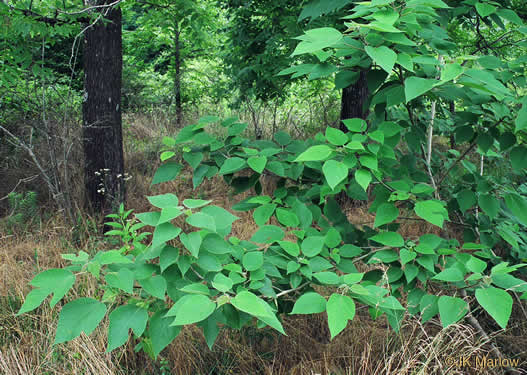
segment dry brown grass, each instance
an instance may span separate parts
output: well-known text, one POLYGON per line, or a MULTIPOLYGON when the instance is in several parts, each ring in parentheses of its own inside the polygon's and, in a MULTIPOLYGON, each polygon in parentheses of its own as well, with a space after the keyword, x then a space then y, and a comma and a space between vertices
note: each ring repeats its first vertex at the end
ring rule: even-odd
MULTIPOLYGON (((390 329, 385 319, 371 320, 366 307, 359 307, 355 320, 338 336, 330 342, 325 313, 312 316, 283 316, 283 324, 288 336, 283 336, 270 329, 247 328, 240 332, 225 330, 221 332, 212 351, 207 348, 201 331, 195 326, 185 327, 179 336, 162 354, 164 374, 188 375, 193 374, 263 374, 267 375, 304 374, 346 375, 393 374, 497 374, 501 372, 488 369, 478 372, 469 368, 460 369, 448 363, 448 358, 484 356, 490 348, 477 337, 472 327, 459 324, 442 331, 438 322, 434 320, 424 325, 415 319, 408 319, 398 335, 390 329)), ((74 246, 68 243, 69 231, 57 218, 44 224, 41 230, 21 237, 0 235, 0 330, 0 374, 13 375, 38 374, 162 374, 161 363, 152 361, 144 353, 133 353, 133 339, 124 347, 109 354, 105 353, 105 324, 88 337, 82 336, 69 343, 52 347, 59 306, 52 310, 47 305, 15 319, 15 314, 30 288, 27 284, 39 270, 64 266, 60 254, 82 250, 92 254, 106 245, 93 234, 85 233, 83 243, 74 246)), ((196 193, 192 191, 191 180, 184 171, 184 178, 149 189, 148 178, 137 173, 129 187, 129 206, 141 213, 151 208, 144 196, 173 191, 180 199, 202 197, 214 200, 214 204, 227 208, 244 196, 233 197, 220 178, 205 182, 196 193)), ((522 348, 507 349, 506 343, 523 340, 527 329, 522 312, 516 310, 512 326, 516 327, 497 337, 507 356, 517 354, 522 348)), ((233 224, 233 235, 242 238, 250 238, 256 227, 249 212, 235 212, 240 219, 233 224)), ((79 280, 69 297, 98 295, 96 283, 90 279, 79 280)), ((348 218, 357 225, 372 222, 373 218, 365 206, 348 210, 348 218)), ((417 236, 430 229, 417 222, 402 222, 402 229, 406 235, 417 236)), ((522 355, 523 365, 527 369, 527 354, 522 355)), ((269 181, 264 188, 269 192, 274 181, 269 181)))

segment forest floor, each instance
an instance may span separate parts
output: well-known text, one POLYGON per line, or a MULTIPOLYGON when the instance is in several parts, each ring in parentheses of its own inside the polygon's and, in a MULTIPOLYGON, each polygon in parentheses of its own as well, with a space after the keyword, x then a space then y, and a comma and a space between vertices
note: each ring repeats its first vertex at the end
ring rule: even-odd
MULTIPOLYGON (((90 336, 82 336, 66 344, 52 346, 59 308, 50 309, 47 303, 30 313, 14 317, 31 287, 27 284, 39 271, 66 265, 60 254, 82 251, 92 254, 111 246, 94 228, 94 218, 85 217, 79 242, 72 244, 70 231, 56 212, 23 233, 9 232, 0 224, 0 374, 10 375, 71 374, 160 374, 167 375, 214 374, 221 375, 234 374, 363 375, 386 374, 501 374, 501 368, 477 367, 475 361, 489 354, 490 348, 469 324, 456 324, 442 331, 440 321, 433 319, 424 324, 409 316, 399 334, 390 329, 384 317, 372 320, 366 307, 358 307, 356 317, 340 335, 330 342, 325 313, 308 316, 284 316, 283 323, 287 336, 283 336, 271 329, 248 328, 241 331, 222 330, 212 350, 208 348, 198 327, 186 326, 170 346, 163 351, 158 361, 153 361, 142 352, 134 353, 135 340, 131 339, 124 347, 105 354, 107 322, 90 336)), ((174 193, 181 199, 192 197, 212 199, 214 204, 227 208, 245 197, 232 195, 221 179, 206 181, 197 191, 193 191, 191 179, 185 172, 176 181, 151 188, 150 181, 157 162, 157 145, 149 143, 145 139, 160 139, 145 125, 131 123, 125 147, 127 169, 132 176, 128 184, 127 208, 142 212, 151 210, 145 195, 168 192, 174 193)), ((519 358, 518 369, 527 369, 527 323, 524 319, 527 301, 515 305, 508 330, 500 331, 491 338, 499 344, 505 359, 519 358)), ((233 235, 247 240, 257 228, 249 212, 235 212, 240 219, 233 224, 233 235)), ((94 280, 87 277, 78 281, 68 298, 100 294, 94 280)), ((374 222, 365 205, 357 207, 349 206, 346 212, 351 222, 359 226, 374 222)), ((401 230, 406 238, 429 232, 431 228, 419 222, 410 221, 402 223, 401 230)), ((274 181, 264 182, 264 193, 272 190, 274 181)), ((484 325, 491 333, 495 329, 490 322, 484 325)), ((329 295, 332 290, 319 290, 329 295)))

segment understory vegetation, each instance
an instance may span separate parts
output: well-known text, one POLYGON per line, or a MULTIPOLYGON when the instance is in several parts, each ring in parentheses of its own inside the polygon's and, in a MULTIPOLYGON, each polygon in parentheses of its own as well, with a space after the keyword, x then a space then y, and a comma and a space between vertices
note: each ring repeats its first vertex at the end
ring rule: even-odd
POLYGON ((99 1, 85 7, 68 1, 58 4, 45 0, 37 2, 0 1, 0 279, 0 373, 5 374, 472 374, 527 374, 527 76, 527 7, 523 1, 458 0, 220 1, 155 0, 99 1))

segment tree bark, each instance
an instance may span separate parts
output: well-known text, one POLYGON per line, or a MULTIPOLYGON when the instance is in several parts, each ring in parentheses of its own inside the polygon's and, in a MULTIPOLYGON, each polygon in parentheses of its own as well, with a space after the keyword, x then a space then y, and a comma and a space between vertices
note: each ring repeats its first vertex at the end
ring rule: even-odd
POLYGON ((175 73, 174 80, 174 84, 176 111, 176 125, 178 129, 183 127, 183 113, 182 109, 181 86, 181 67, 180 44, 180 33, 179 26, 176 22, 175 38, 174 39, 175 46, 174 57, 175 73))
MULTIPOLYGON (((110 9, 101 8, 106 15, 106 21, 101 19, 86 28, 84 39, 84 50, 83 61, 85 78, 84 83, 84 94, 82 110, 83 114, 83 130, 85 201, 87 208, 96 213, 107 213, 116 208, 125 198, 121 107, 122 51, 121 10, 117 8, 110 9)), ((98 0, 97 5, 104 5, 106 0, 98 0)))
MULTIPOLYGON (((360 118, 365 119, 367 116, 367 111, 364 107, 369 95, 366 75, 366 71, 362 71, 361 70, 358 81, 342 90, 340 120, 343 120, 353 118, 360 118)), ((347 132, 348 130, 341 121, 340 126, 341 131, 347 132)))
MULTIPOLYGON (((366 119, 368 112, 365 106, 368 99, 369 92, 367 82, 366 71, 361 71, 357 82, 347 87, 342 90, 340 120, 340 128, 344 133, 349 131, 342 121, 343 120, 354 118, 359 118, 366 119)), ((342 192, 336 195, 336 200, 341 208, 345 212, 344 208, 352 201, 344 190, 342 192)))

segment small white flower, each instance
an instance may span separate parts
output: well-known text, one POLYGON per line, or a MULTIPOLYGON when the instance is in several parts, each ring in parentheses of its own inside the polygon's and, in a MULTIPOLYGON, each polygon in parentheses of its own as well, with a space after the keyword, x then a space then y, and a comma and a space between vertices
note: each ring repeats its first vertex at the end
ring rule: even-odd
POLYGON ((98 176, 102 175, 101 174, 100 172, 96 171, 95 170, 95 175, 98 176))
POLYGON ((104 168, 103 170, 104 172, 108 172, 111 170, 107 168, 104 168))
POLYGON ((123 176, 120 174, 119 174, 115 177, 120 178, 123 176))

